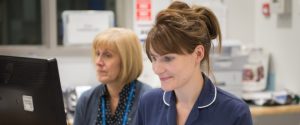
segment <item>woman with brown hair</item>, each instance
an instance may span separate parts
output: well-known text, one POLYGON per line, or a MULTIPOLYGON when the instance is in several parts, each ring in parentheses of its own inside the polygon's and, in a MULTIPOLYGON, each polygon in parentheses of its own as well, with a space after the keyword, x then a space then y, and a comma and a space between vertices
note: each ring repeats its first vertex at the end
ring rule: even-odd
POLYGON ((221 33, 217 19, 213 12, 207 8, 198 6, 189 7, 186 3, 175 1, 166 9, 158 13, 154 27, 150 31, 147 37, 145 45, 148 58, 151 60, 154 72, 159 76, 161 83, 161 88, 152 90, 141 97, 139 105, 136 125, 211 125, 252 125, 252 120, 248 105, 243 101, 215 86, 211 80, 206 75, 211 73, 209 55, 213 39, 219 40, 219 50, 221 45, 221 33))

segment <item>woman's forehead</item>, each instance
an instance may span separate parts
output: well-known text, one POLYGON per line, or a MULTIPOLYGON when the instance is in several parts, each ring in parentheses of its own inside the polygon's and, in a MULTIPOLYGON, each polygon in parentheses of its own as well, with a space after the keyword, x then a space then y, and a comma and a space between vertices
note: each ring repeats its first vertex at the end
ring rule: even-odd
POLYGON ((105 51, 113 53, 118 53, 117 49, 113 47, 102 46, 98 46, 97 48, 96 46, 96 51, 100 51, 105 52, 105 51))
POLYGON ((96 45, 95 49, 100 50, 98 49, 105 50, 106 49, 107 50, 116 51, 117 49, 116 45, 112 43, 106 42, 98 42, 96 45))
POLYGON ((149 50, 149 54, 155 56, 153 55, 158 56, 160 56, 172 53, 175 54, 187 54, 187 53, 184 49, 183 47, 176 47, 171 45, 170 46, 172 46, 172 47, 171 48, 168 46, 164 45, 154 44, 150 44, 149 50), (173 47, 175 47, 173 48, 172 48, 173 47))

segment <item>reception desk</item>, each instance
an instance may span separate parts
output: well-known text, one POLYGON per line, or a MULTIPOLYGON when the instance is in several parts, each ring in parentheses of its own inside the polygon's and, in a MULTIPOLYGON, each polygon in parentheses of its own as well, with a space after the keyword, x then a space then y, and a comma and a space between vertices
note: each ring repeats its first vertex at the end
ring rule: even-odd
MULTIPOLYGON (((300 105, 289 105, 285 106, 267 106, 269 107, 261 106, 250 106, 250 110, 253 118, 254 125, 300 125, 300 105)), ((72 125, 73 121, 73 119, 68 119, 68 125, 72 125)))
POLYGON ((260 107, 256 106, 250 106, 250 110, 253 117, 268 115, 276 115, 291 114, 300 113, 300 105, 289 105, 285 106, 271 106, 267 107, 259 106, 260 107))
POLYGON ((270 106, 266 107, 262 106, 250 106, 250 110, 253 118, 254 125, 300 125, 300 105, 288 105, 284 106, 270 106))

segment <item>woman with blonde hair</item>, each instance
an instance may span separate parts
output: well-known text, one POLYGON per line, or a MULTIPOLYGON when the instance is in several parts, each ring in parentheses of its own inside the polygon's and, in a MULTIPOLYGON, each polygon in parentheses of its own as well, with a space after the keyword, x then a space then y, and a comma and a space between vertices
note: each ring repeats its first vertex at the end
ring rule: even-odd
POLYGON ((141 46, 135 33, 129 29, 119 28, 110 28, 99 34, 95 38, 93 42, 93 60, 95 63, 98 80, 103 83, 83 93, 80 98, 76 106, 74 125, 128 125, 135 121, 135 117, 138 101, 144 92, 150 89, 151 87, 137 80, 143 69, 141 46))

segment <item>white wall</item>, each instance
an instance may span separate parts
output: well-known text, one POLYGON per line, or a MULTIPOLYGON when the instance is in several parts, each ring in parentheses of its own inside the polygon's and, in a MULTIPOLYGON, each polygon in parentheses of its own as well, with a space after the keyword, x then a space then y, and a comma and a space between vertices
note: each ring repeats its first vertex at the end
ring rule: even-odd
POLYGON ((300 79, 299 75, 300 67, 300 59, 298 46, 300 46, 300 40, 299 36, 300 28, 300 0, 292 0, 292 4, 291 27, 279 27, 283 24, 279 22, 289 21, 285 19, 279 18, 277 14, 271 13, 271 17, 264 17, 262 13, 262 3, 271 3, 271 0, 242 0, 238 1, 234 0, 224 0, 224 2, 227 7, 227 35, 229 39, 235 39, 239 40, 245 44, 252 44, 262 47, 271 53, 271 75, 274 76, 275 88, 278 89, 289 89, 297 93, 300 93, 300 79))
POLYGON ((97 80, 96 74, 95 70, 96 70, 91 58, 92 57, 55 57, 57 58, 59 71, 62 87, 69 87, 81 85, 91 85, 100 84, 97 80))
POLYGON ((265 2, 269 2, 272 0, 255 0, 255 35, 254 40, 257 45, 261 46, 267 50, 272 54, 272 68, 275 78, 275 84, 277 89, 287 88, 296 92, 300 94, 300 79, 299 74, 300 68, 299 63, 300 65, 300 55, 299 57, 300 51, 299 47, 300 45, 300 37, 297 35, 300 35, 300 9, 300 0, 293 0, 291 23, 292 27, 282 28, 278 27, 278 23, 279 20, 277 15, 272 12, 270 18, 267 18, 262 15, 261 10, 262 4, 265 2))
POLYGON ((227 39, 230 39, 239 40, 245 44, 249 44, 253 43, 254 39, 254 1, 252 0, 224 0, 224 4, 225 4, 227 8, 226 33, 227 39))

